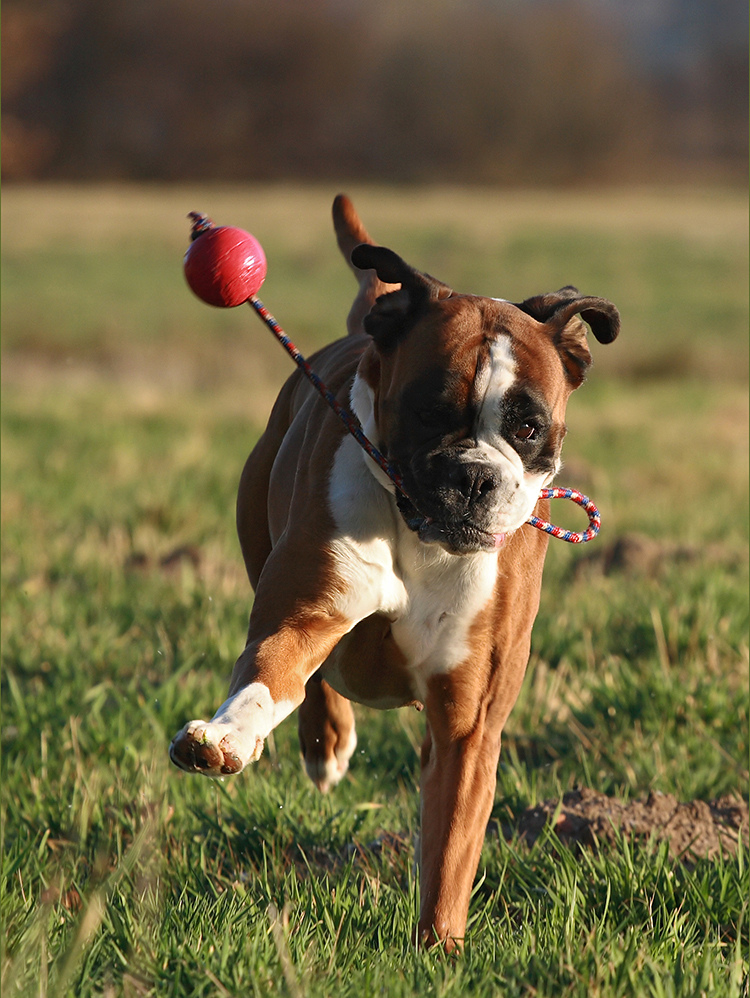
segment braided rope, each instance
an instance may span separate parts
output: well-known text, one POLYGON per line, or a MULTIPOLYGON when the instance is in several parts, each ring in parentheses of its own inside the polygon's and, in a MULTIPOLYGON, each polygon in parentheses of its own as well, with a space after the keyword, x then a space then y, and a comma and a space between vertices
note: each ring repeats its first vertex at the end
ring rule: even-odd
MULTIPOLYGON (((331 391, 312 369, 309 364, 259 298, 254 295, 248 299, 248 303, 268 327, 322 397, 339 418, 345 427, 394 484, 396 488, 418 512, 419 507, 405 489, 402 478, 397 470, 367 438, 354 414, 340 404, 331 391)), ((568 499, 581 506, 589 516, 589 527, 582 533, 567 530, 533 515, 526 521, 531 525, 559 539, 572 543, 585 543, 597 535, 601 524, 600 514, 593 501, 581 493, 571 488, 554 487, 542 489, 539 497, 543 499, 568 499)))
POLYGON ((191 241, 195 241, 198 237, 214 227, 214 223, 206 214, 195 211, 190 211, 187 217, 192 221, 190 237, 191 241))
POLYGON ((406 491, 401 477, 397 470, 381 453, 365 435, 357 418, 347 409, 341 405, 330 390, 314 371, 304 357, 285 333, 277 321, 256 295, 247 301, 266 324, 302 371, 342 422, 348 431, 379 466, 402 494, 413 503, 413 501, 406 491))
POLYGON ((533 526, 559 539, 572 543, 584 543, 590 540, 598 534, 601 524, 601 519, 599 511, 591 499, 574 489, 563 487, 543 488, 540 493, 540 499, 568 499, 581 506, 586 512, 589 518, 589 527, 582 533, 569 531, 533 515, 526 521, 533 526))

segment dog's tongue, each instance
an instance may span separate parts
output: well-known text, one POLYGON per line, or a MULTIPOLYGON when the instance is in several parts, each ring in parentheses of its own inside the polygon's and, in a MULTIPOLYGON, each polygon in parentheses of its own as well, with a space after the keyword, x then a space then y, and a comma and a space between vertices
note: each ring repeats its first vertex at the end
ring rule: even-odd
POLYGON ((500 533, 492 535, 494 536, 495 549, 500 548, 508 536, 507 533, 500 533))

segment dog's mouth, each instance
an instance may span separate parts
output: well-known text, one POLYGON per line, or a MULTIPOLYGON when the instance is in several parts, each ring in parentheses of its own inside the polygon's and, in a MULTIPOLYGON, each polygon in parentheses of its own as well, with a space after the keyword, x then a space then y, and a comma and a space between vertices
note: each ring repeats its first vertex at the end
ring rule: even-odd
POLYGON ((463 554, 494 551, 501 547, 507 538, 509 533, 490 533, 467 521, 450 521, 433 519, 416 509, 410 499, 399 493, 397 497, 397 506, 407 527, 418 535, 419 539, 424 543, 441 545, 452 553, 463 554))

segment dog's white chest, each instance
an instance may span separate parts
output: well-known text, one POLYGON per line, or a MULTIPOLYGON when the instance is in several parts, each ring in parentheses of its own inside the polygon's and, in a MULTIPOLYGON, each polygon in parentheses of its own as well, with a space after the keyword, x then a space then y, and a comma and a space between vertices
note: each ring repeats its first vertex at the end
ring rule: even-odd
POLYGON ((393 638, 407 657, 417 682, 422 687, 432 675, 451 670, 465 661, 471 653, 470 634, 477 616, 493 595, 498 561, 494 554, 452 555, 435 546, 429 546, 425 558, 425 545, 410 536, 409 546, 418 549, 417 557, 411 560, 402 557, 401 562, 408 599, 404 612, 392 625, 393 638))
POLYGON ((338 574, 343 584, 336 608, 355 624, 376 612, 390 618, 393 638, 404 656, 417 696, 423 696, 430 676, 453 669, 470 655, 469 637, 475 618, 493 595, 497 573, 497 557, 494 553, 450 554, 437 545, 425 545, 403 523, 389 494, 366 466, 362 451, 352 438, 343 440, 335 459, 330 481, 329 500, 339 534, 331 545, 338 574))

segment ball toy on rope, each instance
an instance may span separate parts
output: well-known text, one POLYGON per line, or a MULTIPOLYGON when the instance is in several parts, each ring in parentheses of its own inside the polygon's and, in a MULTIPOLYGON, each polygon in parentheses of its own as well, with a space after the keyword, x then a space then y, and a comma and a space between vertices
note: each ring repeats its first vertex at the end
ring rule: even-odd
POLYGON ((237 307, 256 295, 265 280, 267 269, 266 259, 262 246, 254 236, 244 230, 231 226, 216 226, 206 215, 192 211, 188 216, 192 220, 191 243, 184 257, 184 271, 187 282, 194 293, 205 302, 215 307, 237 307))

